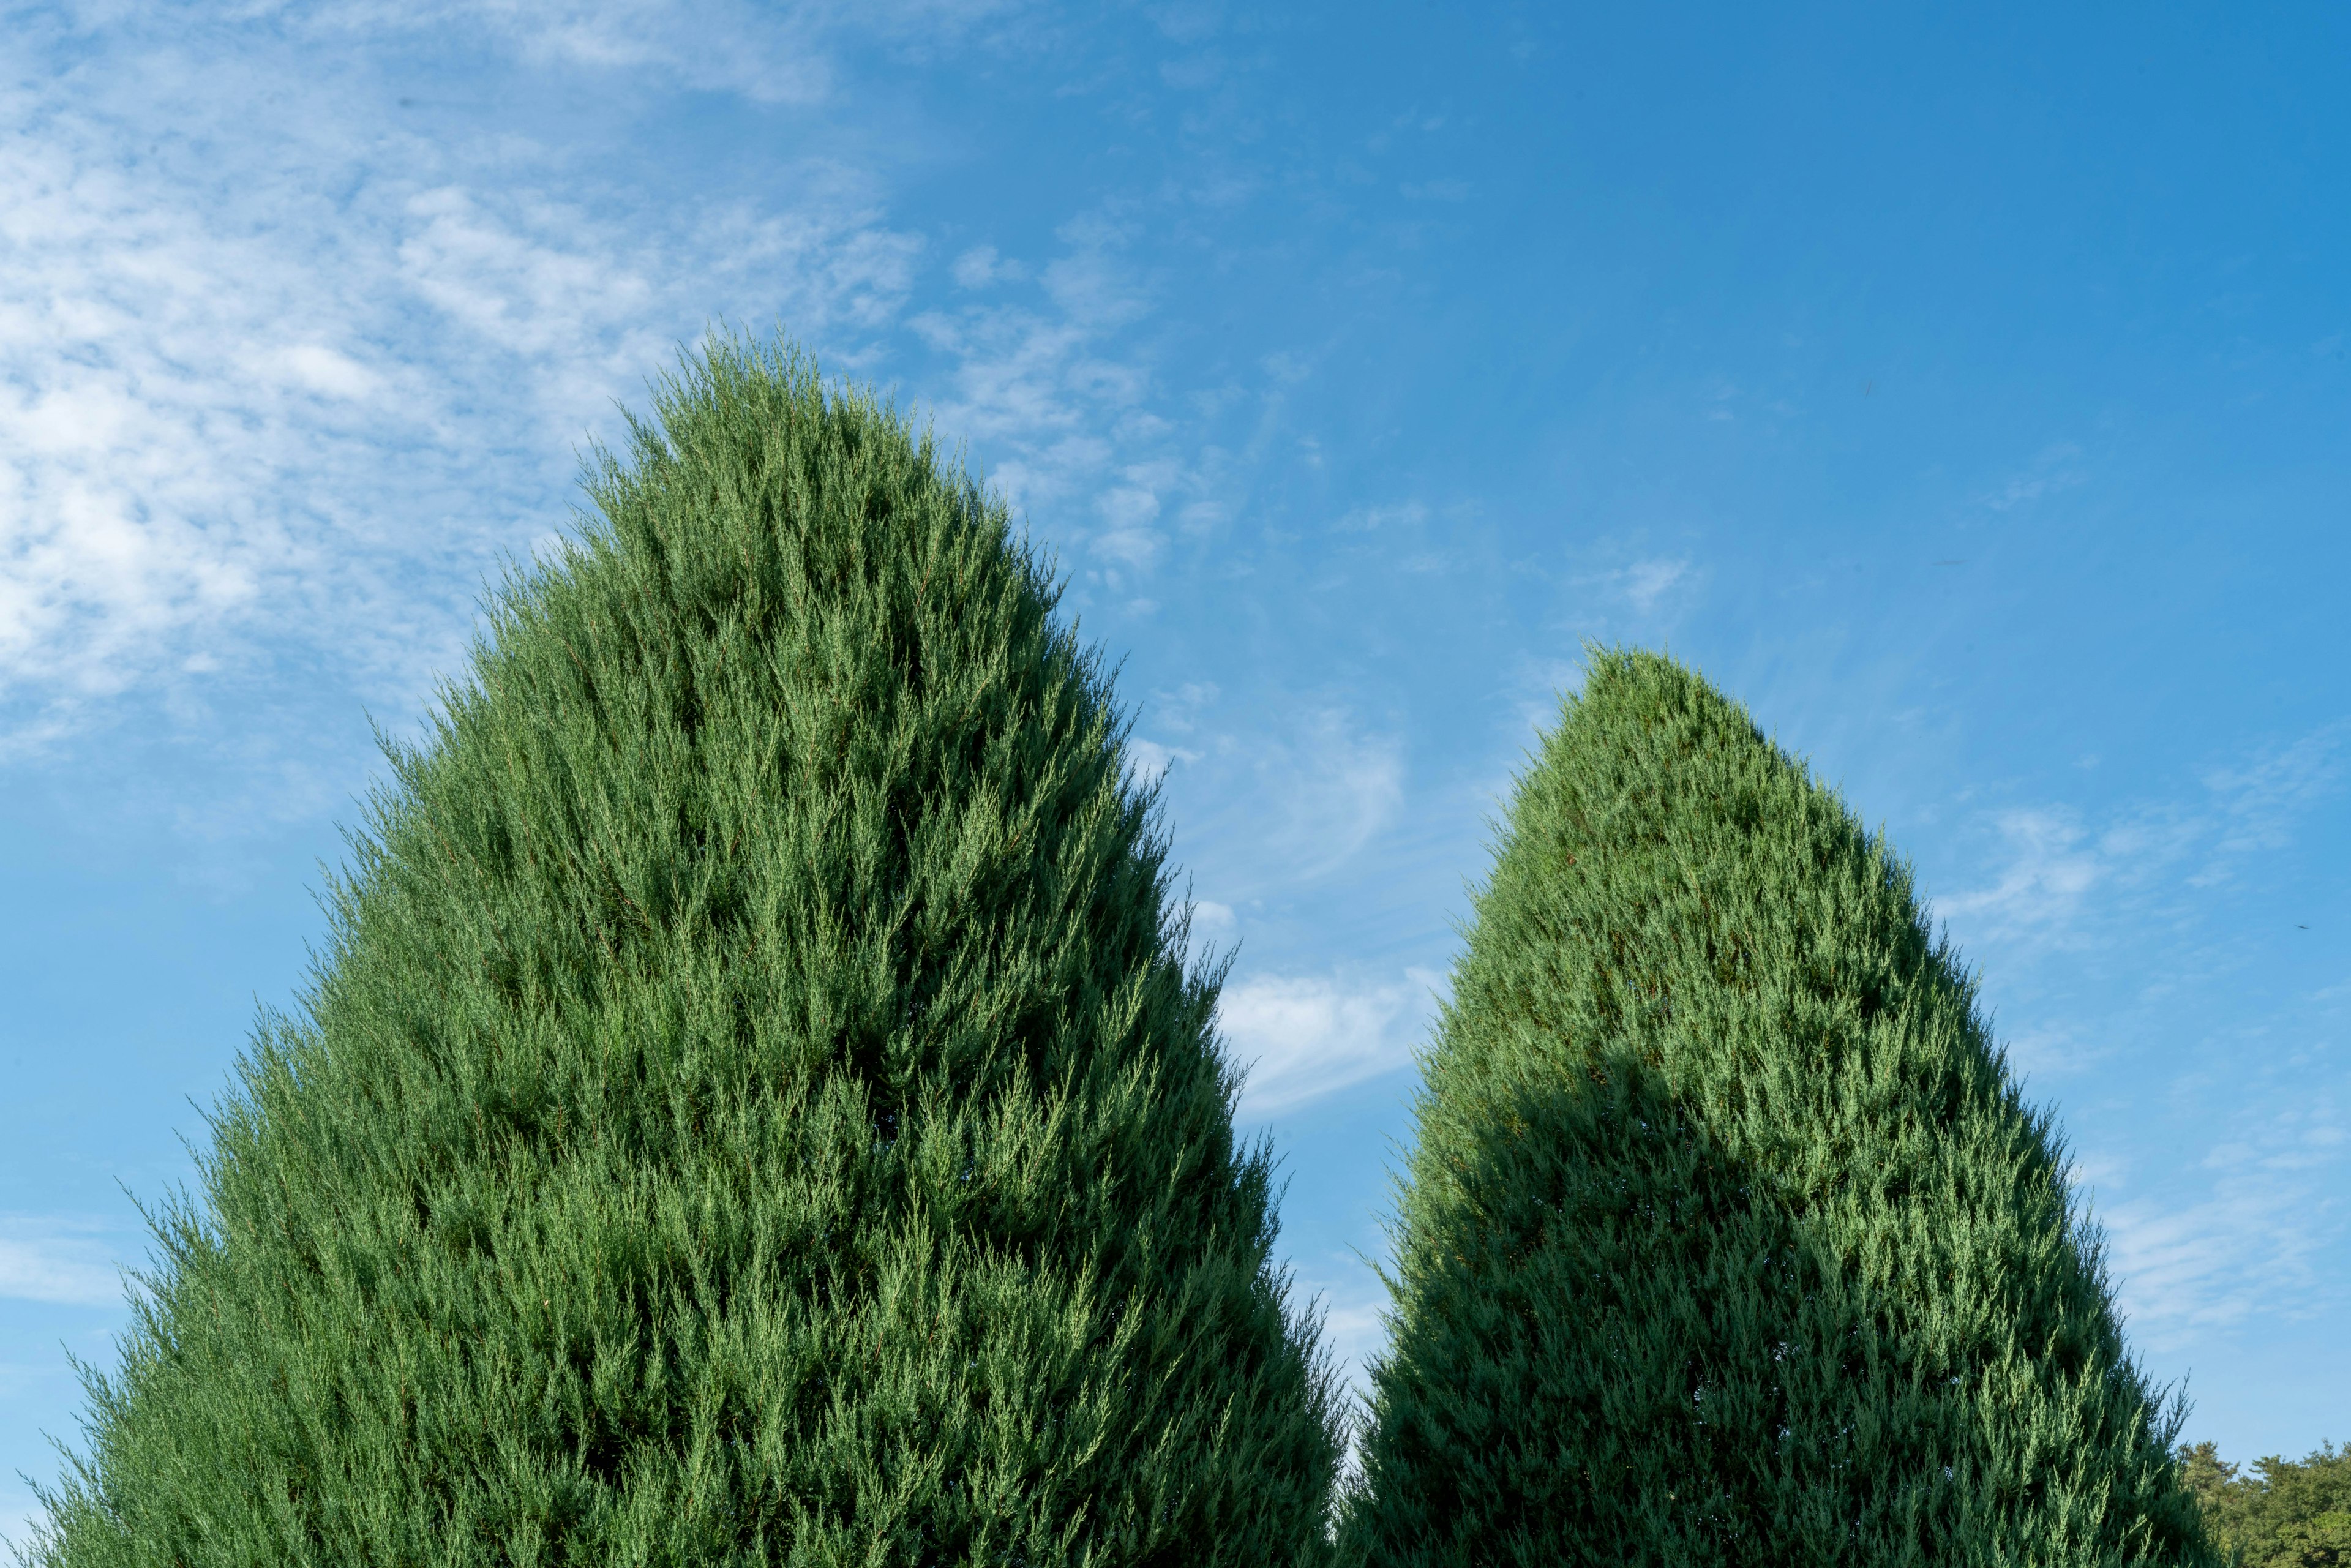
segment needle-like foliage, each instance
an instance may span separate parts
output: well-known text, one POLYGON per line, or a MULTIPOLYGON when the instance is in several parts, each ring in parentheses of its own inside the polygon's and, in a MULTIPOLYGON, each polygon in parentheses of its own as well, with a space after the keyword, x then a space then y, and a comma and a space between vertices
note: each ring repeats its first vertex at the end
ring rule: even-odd
POLYGON ((202 1161, 202 1193, 162 1212, 158 1261, 113 1376, 89 1371, 88 1451, 47 1501, 44 1568, 527 1564, 1287 1564, 1322 1561, 1341 1423, 1332 1380, 1272 1262, 1268 1153, 1235 1142, 1232 1075, 1211 1032, 1217 975, 1190 967, 1150 795, 1131 783, 1107 675, 1054 613, 1055 587, 993 500, 883 406, 824 386, 793 352, 722 339, 663 383, 625 462, 599 455, 587 486, 597 510, 555 564, 517 571, 496 596, 467 679, 445 689, 424 743, 399 747, 329 901, 333 932, 298 1017, 265 1019, 202 1161))
POLYGON ((2092 1233, 2069 1206, 2063 1153, 2049 1118, 2022 1103, 1954 956, 1932 936, 1903 863, 1732 703, 1663 656, 1594 650, 1586 681, 1518 787, 1433 1045, 1398 1220, 1392 1347, 1374 1369, 1374 1418, 1341 1537, 1346 1561, 1384 1568, 1667 1564, 2204 1564, 2210 1551, 2168 1453, 2179 1417, 2128 1360, 2092 1233))

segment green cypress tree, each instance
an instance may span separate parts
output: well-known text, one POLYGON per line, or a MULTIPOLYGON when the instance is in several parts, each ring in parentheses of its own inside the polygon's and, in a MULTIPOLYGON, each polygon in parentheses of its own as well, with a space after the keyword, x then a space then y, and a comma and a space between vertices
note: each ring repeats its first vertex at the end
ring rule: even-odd
POLYGON ((1374 1369, 1372 1421, 1342 1529, 1343 1560, 1384 1568, 1440 1564, 2206 1563, 2210 1549, 2168 1454, 2179 1416, 2127 1358, 2092 1231, 2069 1205, 2063 1151, 2048 1117, 2023 1103, 1952 953, 1932 936, 1904 864, 1732 703, 1663 656, 1593 650, 1587 679, 1518 787, 1431 1051, 1397 1226, 1391 1348, 1374 1369))
POLYGON ((214 1119, 200 1193, 159 1212, 159 1255, 114 1376, 84 1370, 92 1413, 32 1561, 54 1568, 126 1564, 1264 1564, 1322 1561, 1342 1425, 1333 1382, 1273 1262, 1269 1154, 1233 1134, 1234 1077, 1211 1032, 1217 973, 1190 966, 1151 795, 1130 783, 1108 676, 1053 612, 1057 589, 993 500, 883 406, 824 387, 796 352, 721 340, 662 383, 627 464, 599 453, 586 482, 597 511, 555 565, 509 575, 464 683, 444 687, 425 743, 399 747, 329 900, 332 934, 298 1017, 266 1019, 214 1119))

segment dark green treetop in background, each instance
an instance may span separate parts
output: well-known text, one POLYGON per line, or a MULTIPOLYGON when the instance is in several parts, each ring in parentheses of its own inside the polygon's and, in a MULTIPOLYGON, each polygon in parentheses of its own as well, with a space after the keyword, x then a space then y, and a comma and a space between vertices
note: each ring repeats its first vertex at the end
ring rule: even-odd
POLYGON ((2351 1568, 2351 1450, 2325 1444, 2298 1462, 2273 1454, 2255 1461, 2249 1473, 2220 1458, 2215 1444, 2206 1441, 2178 1451, 2186 1482, 2199 1499, 2210 1533, 2232 1563, 2243 1568, 2351 1568))
POLYGON ((1574 1564, 2209 1563, 2211 1552, 2168 1451, 2178 1419, 2127 1358, 2092 1235, 2069 1207, 2062 1150, 2048 1119, 2022 1103, 1954 956, 1932 937, 1902 862, 1730 702, 1666 657, 1595 650, 1587 679, 1518 788, 1431 1051, 1399 1218, 1393 1345, 1375 1367, 1373 1420, 1341 1536, 1347 1560, 1381 1568, 1574 1564))
POLYGON ((495 598, 467 681, 446 689, 425 742, 400 747, 330 899, 333 931, 298 1017, 265 1019, 201 1161, 203 1191, 159 1218, 160 1258, 113 1375, 89 1371, 88 1437, 31 1560, 48 1568, 236 1564, 1286 1564, 1320 1560, 1341 1427, 1333 1383, 1273 1263, 1268 1153, 1235 1143, 1232 1074, 1211 1035, 1217 975, 1191 968, 1149 794, 1130 786, 1108 679, 1053 612, 1056 590, 993 500, 883 407, 824 387, 795 354, 721 340, 662 386, 626 464, 601 455, 588 486, 599 514, 554 565, 517 573, 495 598))

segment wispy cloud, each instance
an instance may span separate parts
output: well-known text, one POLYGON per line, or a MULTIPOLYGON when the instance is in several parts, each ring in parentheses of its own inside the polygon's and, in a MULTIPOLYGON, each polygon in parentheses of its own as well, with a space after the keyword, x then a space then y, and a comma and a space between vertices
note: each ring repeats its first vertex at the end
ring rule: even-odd
POLYGON ((1208 900, 1194 900, 1191 904, 1192 930, 1196 936, 1212 943, 1228 942, 1239 927, 1236 913, 1228 904, 1208 900))
POLYGON ((2071 442, 2056 442, 2043 448, 2022 468, 2006 477, 1982 497, 1984 506, 1995 512, 2007 512, 2029 506, 2052 494, 2078 486, 2084 481, 2078 460, 2082 457, 2082 448, 2071 442))
POLYGON ((2098 824, 2073 806, 2047 805, 2011 808, 1991 814, 1987 823, 2001 847, 2002 862, 1991 882, 1936 898, 1935 909, 1964 936, 1996 944, 2029 937, 2036 943, 2076 946, 2104 940, 2104 930, 2116 918, 2140 915, 2184 890, 2208 889, 2236 878, 2247 856, 2289 846, 2297 823, 2314 805, 2341 789, 2346 751, 2351 749, 2351 721, 2336 721, 2201 776, 2202 792, 2168 800, 2143 800, 2117 809, 2098 824))
POLYGON ((1024 280, 1029 277, 1029 270, 1023 264, 1002 257, 995 246, 984 245, 968 249, 958 256, 951 267, 950 275, 958 287, 967 289, 985 288, 997 284, 1024 280))
POLYGON ((1054 520, 1056 532, 1083 549, 1090 578, 1113 592, 1132 592, 1154 572, 1169 541, 1171 517, 1181 528, 1212 526, 1227 514, 1202 469, 1177 444, 1178 423, 1158 410, 1160 396, 1149 362, 1127 338, 1152 309, 1149 282, 1127 255, 1135 230, 1113 217, 1097 214, 1061 226, 1062 253, 1037 267, 985 246, 964 253, 952 268, 956 283, 971 290, 1036 276, 1032 294, 921 312, 908 323, 927 346, 951 361, 935 417, 986 449, 992 483, 1017 505, 1054 520))
POLYGON ((2219 891, 2267 878, 2254 860, 2292 847, 2312 811, 2339 790, 2351 726, 2336 721, 2210 769, 2175 797, 2131 801, 2099 813, 2061 804, 2012 808, 1986 815, 1980 827, 1999 848, 1992 874, 1933 905, 1974 957, 1989 955, 2005 992, 2032 998, 2008 1050, 2015 1071, 2042 1083, 2076 1082, 2082 1071, 2135 1054, 2179 1102, 2179 1121, 2160 1134, 2115 1125, 2095 1100, 2081 1109, 2098 1137, 2076 1178, 2105 1230, 2117 1295, 2138 1341, 2159 1352, 2199 1343, 2199 1336, 2321 1309, 2346 1218, 2335 1197, 2351 1171, 2351 1142, 2338 1101, 2346 1087, 2326 1045, 2338 1032, 2318 998, 2266 1004, 2256 1024, 2175 1010, 2185 976, 2227 972, 2247 962, 2213 921, 2219 891), (2129 955, 2122 1002, 2092 1019, 2074 1015, 2085 972, 2109 954, 2129 955), (2153 1135, 2170 1151, 2161 1162, 2131 1153, 2153 1135), (2211 1093, 2211 1080, 2225 1072, 2232 1082, 2227 1095, 2211 1093))
POLYGON ((1992 883, 1936 901, 1938 914, 1995 935, 2066 927, 2080 911, 2086 895, 2113 872, 2115 861, 2100 843, 2091 841, 2076 813, 2064 808, 2026 808, 2001 812, 1995 822, 2008 859, 1992 883))
POLYGON ((1397 819, 1405 800, 1405 748, 1400 736, 1365 731, 1344 709, 1326 708, 1302 714, 1286 737, 1269 733, 1259 737, 1256 763, 1259 795, 1264 808, 1265 841, 1293 874, 1308 879, 1328 875, 1353 859, 1397 819))
POLYGON ((749 0, 335 0, 313 7, 274 5, 254 8, 281 13, 296 27, 311 34, 425 31, 475 35, 529 63, 610 73, 656 74, 677 86, 696 90, 734 93, 756 102, 809 106, 831 99, 840 84, 834 52, 842 43, 875 39, 917 56, 932 54, 1014 19, 1029 7, 1020 0, 802 0, 758 5, 749 0))
POLYGON ((1125 747, 1130 777, 1136 785, 1146 788, 1157 783, 1176 762, 1197 760, 1201 754, 1192 749, 1170 746, 1143 738, 1131 738, 1125 747))
POLYGON ((2098 1206, 2120 1305, 2132 1322, 2134 1337, 2159 1350, 2187 1343, 2199 1331, 2301 1315, 2327 1304, 2333 1270, 2320 1268, 2321 1258, 2339 1240, 2346 1218, 2337 1195, 2351 1162, 2351 1134, 2331 1092, 2324 1089, 2239 1129, 2203 1155, 2193 1176, 2198 1196, 2184 1204, 2168 1183, 2161 1192, 2139 1195, 2124 1173, 2097 1185, 2114 1198, 2098 1206))
POLYGON ((717 270, 735 282, 766 272, 773 304, 805 334, 856 336, 886 326, 908 293, 920 239, 888 228, 861 176, 834 164, 809 167, 797 210, 772 213, 739 206, 693 217, 682 227, 641 239, 630 225, 528 190, 492 200, 455 186, 423 191, 406 199, 397 253, 400 281, 462 332, 446 349, 459 351, 466 380, 522 377, 545 437, 569 444, 584 429, 609 424, 612 400, 637 392, 647 373, 665 363, 693 298, 709 285, 709 256, 725 257, 717 270))
POLYGON ((2042 1023, 2024 1030, 2002 1040, 2010 1072, 2022 1082, 2038 1082, 2075 1073, 2110 1057, 2118 1047, 2116 1040, 2088 1039, 2078 1026, 2061 1023, 2042 1023))
POLYGON ((410 690, 459 651, 471 599, 500 550, 523 549, 560 523, 571 498, 569 450, 627 398, 717 310, 750 324, 782 317, 816 340, 871 335, 902 308, 921 242, 888 226, 863 177, 840 165, 810 164, 787 204, 695 205, 578 191, 528 142, 462 149, 386 131, 372 81, 307 78, 299 57, 247 47, 233 72, 211 68, 201 39, 162 49, 99 29, 89 45, 104 63, 0 82, 0 731, 17 747, 63 736, 123 693, 201 685, 287 647, 368 689, 410 690))
POLYGON ((2313 805, 2339 788, 2346 748, 2351 748, 2351 719, 2327 725, 2284 746, 2263 752, 2237 766, 2215 769, 2203 777, 2218 811, 2220 826, 2213 849, 2219 858, 2286 847, 2295 821, 2313 805))
POLYGON ((120 1306, 125 1290, 112 1251, 102 1239, 111 1228, 63 1217, 0 1215, 0 1298, 87 1306, 120 1306))
POLYGON ((1398 980, 1364 983, 1338 976, 1249 975, 1224 988, 1219 1019, 1231 1056, 1249 1070, 1239 1113, 1244 1119, 1259 1119, 1407 1065, 1429 1012, 1433 990, 1442 980, 1434 971, 1414 968, 1398 980))
POLYGON ((1636 610, 1645 612, 1652 611, 1665 595, 1690 578, 1690 563, 1685 559, 1653 559, 1635 562, 1619 574, 1624 593, 1636 610))
POLYGON ((1402 527, 1416 527, 1427 521, 1429 510, 1426 504, 1417 500, 1407 500, 1402 502, 1358 508, 1344 515, 1332 527, 1335 532, 1373 532, 1402 527))

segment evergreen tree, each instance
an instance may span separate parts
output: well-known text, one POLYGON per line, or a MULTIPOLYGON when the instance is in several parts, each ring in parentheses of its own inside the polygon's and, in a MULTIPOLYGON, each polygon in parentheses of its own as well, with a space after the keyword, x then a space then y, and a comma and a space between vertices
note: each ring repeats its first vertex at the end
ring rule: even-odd
POLYGON ((1392 1347, 1374 1370, 1373 1420, 1340 1536, 1346 1560, 1384 1568, 1447 1564, 2206 1563, 2210 1552, 2168 1452, 2179 1418, 2126 1357, 2093 1235, 2069 1207, 2063 1154, 2048 1117, 2023 1104, 1951 952, 1932 938, 1904 864, 1734 705, 1663 656, 1594 650, 1587 680, 1518 787, 1431 1051, 1398 1220, 1392 1347))
POLYGON ((2351 1451, 2325 1443, 2298 1462, 2273 1454, 2255 1461, 2249 1474, 2220 1458, 2216 1445, 2209 1441, 2176 1451, 2185 1483, 2198 1497, 2210 1534, 2237 1568, 2351 1568, 2351 1451))
POLYGON ((1235 1142, 1233 1075, 1211 1033, 1217 972, 1190 967, 1151 796, 1130 784, 1108 676, 1053 612, 1057 589, 994 501, 884 407, 823 385, 796 352, 722 340, 663 382, 625 463, 600 452, 586 482, 597 511, 555 565, 509 574, 464 683, 444 687, 424 743, 400 747, 329 896, 332 933, 297 1017, 266 1018, 214 1118, 200 1191, 158 1211, 159 1256, 113 1376, 84 1369, 92 1413, 32 1561, 50 1568, 234 1564, 1281 1564, 1322 1561, 1341 1426, 1333 1383, 1273 1263, 1269 1154, 1235 1142))

